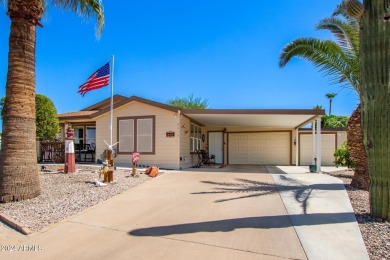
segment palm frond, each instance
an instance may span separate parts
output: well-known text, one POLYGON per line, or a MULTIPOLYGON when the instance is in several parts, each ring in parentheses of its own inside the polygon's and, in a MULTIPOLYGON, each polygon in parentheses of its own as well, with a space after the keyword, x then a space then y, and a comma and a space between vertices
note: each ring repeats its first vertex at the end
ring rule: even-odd
POLYGON ((339 84, 343 87, 352 87, 356 90, 358 90, 360 80, 359 59, 359 37, 360 27, 359 20, 348 15, 345 8, 345 0, 342 0, 334 12, 331 17, 323 19, 316 25, 316 30, 328 30, 335 36, 336 41, 313 39, 315 38, 301 38, 294 41, 287 45, 283 50, 280 56, 279 62, 279 66, 283 67, 294 57, 300 57, 311 62, 321 70, 326 76, 330 77, 332 83, 339 84))
POLYGON ((293 57, 300 57, 313 63, 317 67, 319 67, 320 71, 330 78, 331 82, 336 84, 341 83, 345 83, 356 89, 359 81, 359 77, 356 73, 358 70, 358 65, 356 68, 356 57, 344 54, 343 50, 337 43, 330 40, 321 40, 313 38, 300 38, 288 44, 283 50, 280 56, 279 62, 279 66, 284 67, 293 57))
POLYGON ((316 26, 316 30, 328 30, 335 36, 344 52, 353 52, 355 56, 358 56, 359 50, 359 29, 357 24, 351 24, 348 22, 340 19, 336 17, 326 18, 321 20, 316 26))
POLYGON ((349 19, 350 17, 346 11, 345 4, 346 1, 344 0, 342 0, 340 4, 338 5, 337 6, 335 10, 332 15, 333 17, 340 16, 344 17, 345 19, 349 19))
POLYGON ((70 10, 77 13, 81 16, 83 16, 87 18, 96 17, 97 21, 97 37, 101 37, 100 36, 104 27, 104 14, 103 5, 101 0, 52 0, 53 5, 63 8, 65 10, 70 10))

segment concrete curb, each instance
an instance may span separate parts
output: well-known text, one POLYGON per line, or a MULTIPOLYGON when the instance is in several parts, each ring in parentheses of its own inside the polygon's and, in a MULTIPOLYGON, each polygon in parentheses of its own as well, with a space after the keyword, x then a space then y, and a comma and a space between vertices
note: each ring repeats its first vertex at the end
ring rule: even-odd
POLYGON ((7 225, 11 226, 13 228, 23 234, 26 235, 32 234, 33 232, 18 222, 14 220, 10 217, 2 213, 0 213, 0 221, 1 221, 7 225))

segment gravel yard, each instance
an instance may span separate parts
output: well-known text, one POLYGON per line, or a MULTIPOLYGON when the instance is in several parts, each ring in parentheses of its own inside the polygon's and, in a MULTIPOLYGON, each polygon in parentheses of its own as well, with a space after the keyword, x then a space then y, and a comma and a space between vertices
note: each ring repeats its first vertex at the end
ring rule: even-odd
POLYGON ((139 174, 138 179, 131 176, 131 170, 115 170, 114 175, 115 183, 100 187, 95 186, 95 179, 99 179, 98 172, 99 167, 91 167, 77 166, 78 173, 74 174, 65 174, 57 171, 58 166, 46 166, 46 171, 40 173, 40 177, 42 194, 36 198, 19 202, 11 203, 0 203, 0 211, 35 232, 51 224, 56 223, 65 218, 110 198, 142 183, 153 178, 145 174, 139 174))
POLYGON ((390 259, 390 224, 382 219, 378 218, 372 218, 369 214, 370 210, 369 205, 369 191, 360 190, 350 186, 353 174, 353 171, 339 171, 328 174, 340 178, 344 183, 353 208, 368 252, 371 259, 380 260, 390 259))

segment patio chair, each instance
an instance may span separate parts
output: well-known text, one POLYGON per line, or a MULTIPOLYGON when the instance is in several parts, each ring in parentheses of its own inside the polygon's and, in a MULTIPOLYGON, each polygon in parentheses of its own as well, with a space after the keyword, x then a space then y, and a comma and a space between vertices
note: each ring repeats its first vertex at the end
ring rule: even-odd
POLYGON ((89 161, 89 159, 91 160, 90 161, 93 162, 95 161, 95 156, 96 144, 94 143, 92 143, 87 146, 87 150, 85 152, 85 156, 84 158, 87 163, 87 159, 89 161), (89 155, 90 155, 90 158, 86 157, 89 155))
POLYGON ((198 157, 198 162, 197 167, 201 167, 204 164, 208 164, 206 165, 210 166, 210 164, 215 163, 215 155, 213 155, 209 156, 209 153, 205 150, 199 150, 197 151, 198 157))

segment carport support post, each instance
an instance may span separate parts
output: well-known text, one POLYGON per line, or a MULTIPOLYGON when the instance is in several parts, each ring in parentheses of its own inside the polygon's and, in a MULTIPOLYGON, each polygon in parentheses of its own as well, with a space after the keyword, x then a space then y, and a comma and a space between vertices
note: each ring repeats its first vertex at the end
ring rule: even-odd
POLYGON ((314 119, 312 122, 312 165, 315 165, 316 163, 315 159, 317 155, 316 150, 316 138, 315 134, 316 122, 314 119))
POLYGON ((317 172, 321 172, 321 118, 317 118, 316 120, 317 126, 316 147, 316 155, 317 161, 316 159, 317 166, 316 164, 317 172))

